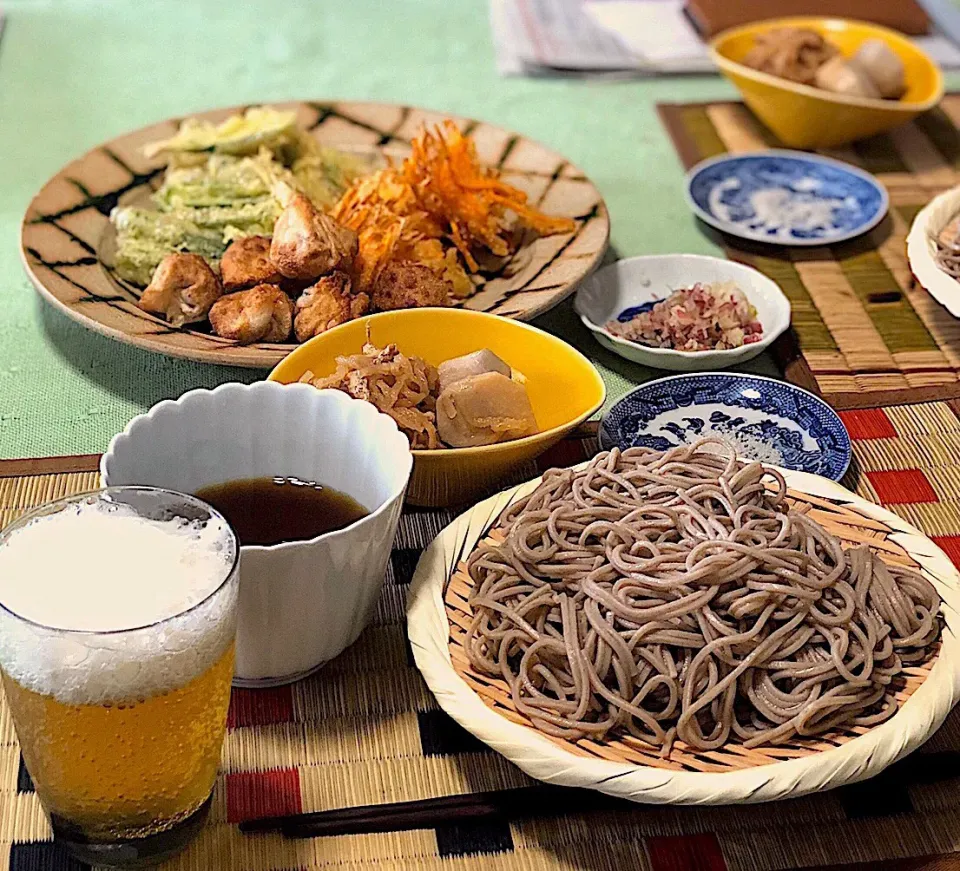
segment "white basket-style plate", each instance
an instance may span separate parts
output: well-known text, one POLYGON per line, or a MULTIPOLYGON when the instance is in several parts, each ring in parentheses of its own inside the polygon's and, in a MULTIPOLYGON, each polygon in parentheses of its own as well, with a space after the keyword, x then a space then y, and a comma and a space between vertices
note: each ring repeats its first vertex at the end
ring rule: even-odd
POLYGON ((540 478, 488 499, 460 516, 437 537, 420 559, 410 590, 407 609, 408 632, 417 665, 442 709, 467 730, 536 779, 559 785, 590 788, 636 802, 674 804, 732 804, 770 801, 822 791, 869 778, 919 747, 941 724, 960 697, 960 612, 960 574, 942 551, 930 539, 892 513, 866 501, 833 482, 810 474, 782 470, 790 489, 849 506, 887 525, 893 531, 889 538, 905 549, 935 586, 943 601, 941 612, 945 621, 941 650, 926 680, 902 705, 893 718, 835 748, 789 760, 723 773, 680 771, 588 758, 571 752, 530 727, 511 722, 487 706, 454 670, 449 649, 450 631, 444 600, 445 585, 461 560, 471 552, 506 506, 530 493, 539 484, 540 478))
POLYGON ((939 195, 932 200, 916 215, 907 238, 907 252, 910 269, 920 285, 955 317, 960 317, 960 283, 941 270, 936 261, 936 238, 946 225, 960 210, 960 185, 939 195))

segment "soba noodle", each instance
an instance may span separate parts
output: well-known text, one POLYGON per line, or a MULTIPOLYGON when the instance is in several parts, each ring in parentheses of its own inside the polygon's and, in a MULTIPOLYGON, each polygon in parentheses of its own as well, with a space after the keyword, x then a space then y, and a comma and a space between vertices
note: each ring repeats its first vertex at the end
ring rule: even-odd
POLYGON ((936 247, 935 259, 940 269, 956 280, 960 280, 960 217, 956 216, 940 231, 935 241, 936 247))
POLYGON ((498 523, 505 536, 503 544, 481 543, 470 557, 472 623, 465 646, 474 669, 507 681, 516 709, 546 734, 572 739, 627 733, 667 754, 676 738, 698 750, 713 750, 733 741, 751 747, 821 733, 839 726, 872 726, 894 715, 896 679, 906 665, 928 659, 940 632, 939 598, 933 586, 913 570, 885 565, 864 546, 848 550, 819 524, 788 506, 782 475, 757 463, 741 463, 726 443, 706 440, 662 453, 644 448, 603 453, 581 471, 552 470, 532 494, 506 510, 498 523))
POLYGON ((938 243, 936 257, 936 261, 941 270, 954 279, 960 280, 960 251, 953 248, 948 248, 938 243))

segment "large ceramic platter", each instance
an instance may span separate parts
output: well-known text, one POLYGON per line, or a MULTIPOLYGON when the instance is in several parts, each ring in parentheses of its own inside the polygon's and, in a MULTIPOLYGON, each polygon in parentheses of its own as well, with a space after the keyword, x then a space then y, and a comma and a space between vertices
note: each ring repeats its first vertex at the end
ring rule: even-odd
MULTIPOLYGON (((137 307, 139 290, 115 278, 107 264, 114 235, 107 216, 116 204, 143 200, 161 181, 163 161, 144 157, 143 145, 172 136, 182 119, 173 118, 110 140, 69 164, 46 183, 27 208, 21 231, 21 254, 28 274, 42 297, 66 314, 94 331, 126 343, 176 357, 221 364, 270 369, 297 345, 291 343, 242 346, 210 334, 206 328, 176 328, 137 307)), ((485 274, 477 293, 461 304, 468 308, 528 321, 568 296, 601 259, 609 237, 609 217, 601 194, 584 174, 562 156, 529 138, 490 124, 397 104, 348 102, 332 103, 296 102, 271 105, 296 112, 298 123, 325 145, 363 151, 380 150, 401 158, 420 129, 449 117, 474 138, 482 162, 499 167, 505 180, 524 190, 544 212, 577 220, 574 233, 539 238, 519 248, 498 270, 485 274)), ((237 106, 196 114, 201 118, 219 121, 247 107, 237 106)))
POLYGON ((508 686, 502 681, 473 671, 462 645, 471 617, 469 597, 473 582, 462 564, 480 541, 489 536, 502 510, 537 487, 540 478, 480 503, 448 526, 424 553, 415 572, 407 604, 408 634, 417 665, 441 707, 466 729, 533 777, 553 784, 589 788, 634 802, 673 804, 731 804, 763 802, 801 796, 869 778, 920 746, 941 724, 960 697, 960 614, 960 573, 930 539, 892 513, 866 501, 823 477, 782 469, 794 504, 814 517, 848 546, 865 541, 883 561, 918 567, 935 586, 942 599, 941 612, 945 626, 936 656, 925 664, 905 667, 903 681, 896 693, 900 708, 892 718, 874 727, 839 728, 812 738, 794 738, 784 744, 747 749, 739 745, 726 745, 716 751, 702 752, 677 744, 665 760, 658 751, 628 737, 601 743, 585 738, 575 742, 542 734, 513 705, 508 686))

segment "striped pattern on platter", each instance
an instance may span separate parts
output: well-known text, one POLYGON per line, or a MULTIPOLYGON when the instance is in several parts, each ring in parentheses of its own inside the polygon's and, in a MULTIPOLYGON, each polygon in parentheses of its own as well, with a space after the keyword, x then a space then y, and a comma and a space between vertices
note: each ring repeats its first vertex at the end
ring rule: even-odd
MULTIPOLYGON (((294 343, 241 345, 216 336, 197 324, 178 329, 137 307, 139 290, 116 279, 101 258, 112 232, 108 217, 114 205, 140 199, 160 183, 163 161, 144 157, 142 146, 174 134, 182 119, 173 118, 110 140, 71 163, 48 181, 29 205, 21 228, 21 255, 28 274, 40 294, 61 311, 92 330, 125 343, 172 356, 201 362, 270 369, 295 347, 294 343)), ((448 117, 473 138, 482 162, 500 168, 503 179, 525 191, 533 203, 549 214, 575 218, 575 232, 538 238, 518 249, 496 272, 483 275, 477 292, 462 304, 467 308, 524 320, 532 319, 567 297, 602 258, 609 239, 609 217, 601 193, 579 169, 557 153, 524 136, 487 123, 396 104, 348 102, 297 102, 271 104, 296 113, 298 123, 325 145, 353 150, 377 150, 402 159, 414 135, 448 117)), ((191 115, 217 122, 248 107, 238 106, 191 115)))

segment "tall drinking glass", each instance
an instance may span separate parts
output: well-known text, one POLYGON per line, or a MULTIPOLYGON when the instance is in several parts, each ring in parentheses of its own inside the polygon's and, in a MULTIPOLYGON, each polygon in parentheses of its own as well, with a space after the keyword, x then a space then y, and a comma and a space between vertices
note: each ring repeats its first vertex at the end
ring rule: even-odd
POLYGON ((116 487, 51 503, 23 517, 0 534, 0 674, 28 770, 58 839, 79 858, 97 866, 132 867, 154 864, 182 849, 202 826, 208 811, 223 739, 234 663, 239 546, 225 518, 194 497, 152 488, 116 487))

